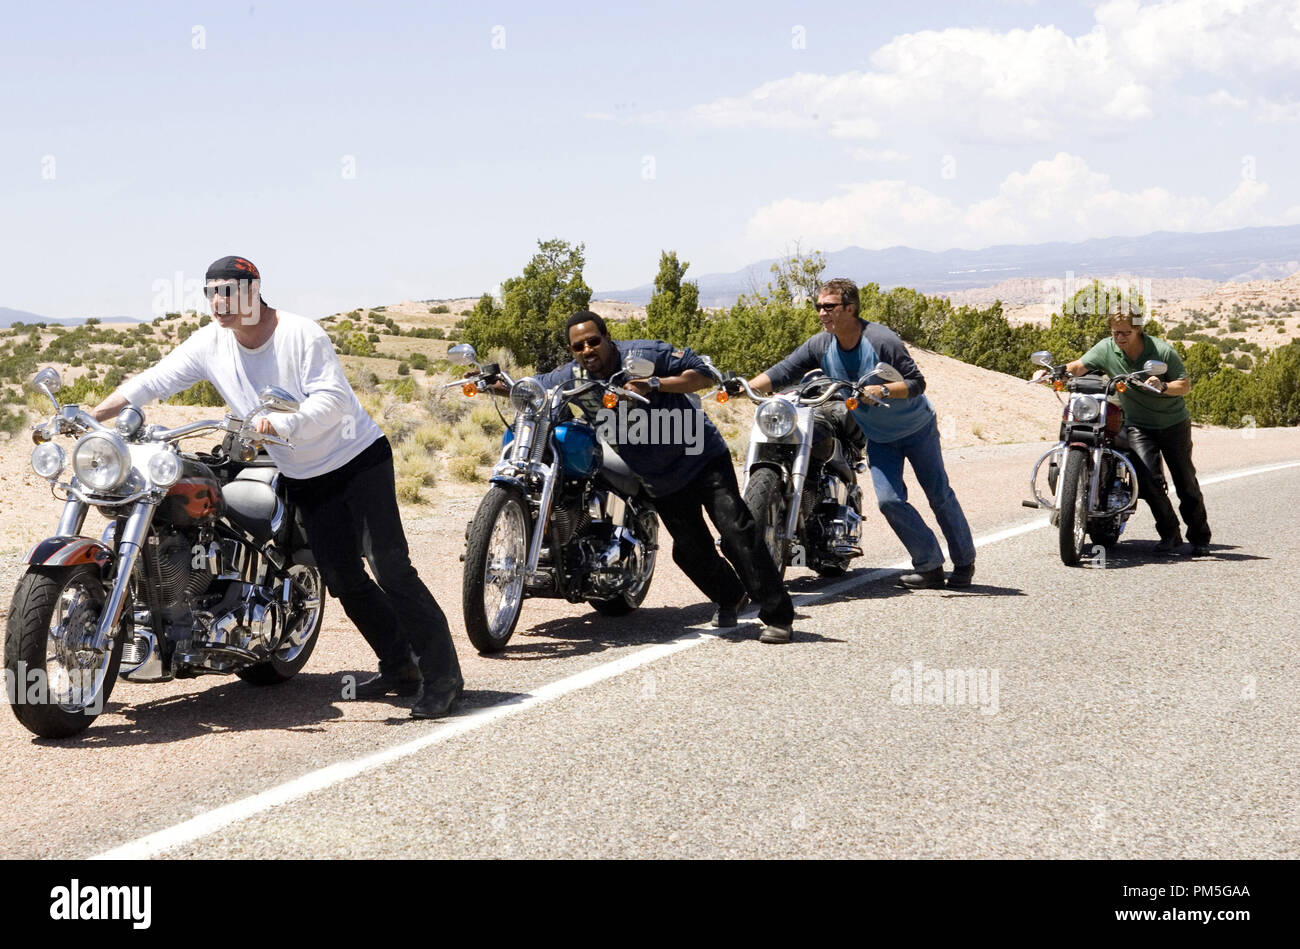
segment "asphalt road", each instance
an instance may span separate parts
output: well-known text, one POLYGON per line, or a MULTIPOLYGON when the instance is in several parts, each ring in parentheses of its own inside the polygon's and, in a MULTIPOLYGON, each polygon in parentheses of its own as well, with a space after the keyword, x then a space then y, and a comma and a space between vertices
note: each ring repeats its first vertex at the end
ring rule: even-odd
POLYGON ((364 645, 332 601, 321 645, 305 673, 284 686, 261 690, 217 677, 155 686, 120 683, 107 712, 80 739, 36 741, 6 714, 0 724, 2 827, 8 856, 323 857, 1295 857, 1300 850, 1299 607, 1292 591, 1300 559, 1300 465, 1218 482, 1216 476, 1300 459, 1300 432, 1198 434, 1197 451, 1216 540, 1208 558, 1156 558, 1147 549, 1156 536, 1144 507, 1104 566, 1066 569, 1040 514, 1017 506, 1037 445, 950 452, 948 465, 981 545, 974 588, 904 593, 891 584, 903 551, 874 517, 865 568, 836 583, 791 571, 800 614, 790 646, 759 645, 756 623, 722 635, 683 627, 705 623, 711 611, 664 556, 646 607, 620 622, 562 602, 528 601, 518 635, 500 658, 476 657, 459 626, 459 546, 472 505, 408 525, 417 564, 450 614, 469 689, 460 715, 441 723, 411 723, 400 704, 341 700, 342 677, 372 667, 364 645))

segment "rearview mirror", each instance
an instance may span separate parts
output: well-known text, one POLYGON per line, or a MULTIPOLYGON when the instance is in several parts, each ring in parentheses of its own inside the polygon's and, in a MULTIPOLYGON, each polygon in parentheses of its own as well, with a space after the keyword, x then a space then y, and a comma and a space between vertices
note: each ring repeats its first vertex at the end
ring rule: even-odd
POLYGON ((261 390, 259 394, 260 406, 268 411, 284 413, 293 413, 299 411, 300 403, 288 391, 278 386, 268 385, 261 390))
POLYGON ((1165 362, 1157 360, 1148 360, 1143 367, 1143 372, 1152 375, 1161 375, 1165 373, 1168 368, 1165 362))
POLYGON ((56 408, 61 405, 55 394, 62 386, 61 376, 53 367, 47 367, 38 371, 31 381, 31 385, 51 399, 56 408))
POLYGON ((1052 368, 1052 359, 1050 351, 1037 351, 1030 355, 1030 363, 1046 368, 1052 368))
POLYGON ((870 375, 876 376, 889 382, 899 382, 904 380, 900 372, 890 364, 880 361, 870 375))
POLYGON ((475 349, 471 344, 465 343, 460 343, 449 348, 447 355, 448 361, 454 364, 465 365, 477 364, 477 355, 475 349))
POLYGON ((655 365, 653 361, 641 356, 631 356, 624 359, 622 368, 628 373, 630 378, 638 379, 650 377, 655 373, 655 365))

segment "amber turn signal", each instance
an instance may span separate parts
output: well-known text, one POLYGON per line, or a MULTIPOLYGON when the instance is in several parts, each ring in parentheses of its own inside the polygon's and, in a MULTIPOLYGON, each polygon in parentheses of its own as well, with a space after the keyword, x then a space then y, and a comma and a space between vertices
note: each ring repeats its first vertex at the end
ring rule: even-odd
POLYGON ((1064 381, 1060 380, 1056 380, 1052 383, 1054 391, 1058 392, 1063 391, 1065 387, 1064 381))
POLYGON ((614 409, 617 405, 618 399, 616 395, 612 393, 605 393, 602 398, 602 403, 605 408, 614 409))
POLYGON ((716 394, 716 401, 721 404, 727 402, 731 396, 724 390, 719 390, 716 394))
POLYGON ((462 389, 465 396, 472 397, 476 395, 479 391, 477 385, 472 382, 464 385, 462 389))
POLYGON ((850 411, 856 410, 859 405, 859 400, 855 397, 850 397, 845 400, 845 407, 850 411))
POLYGON ((1127 385, 1125 382, 1121 381, 1116 384, 1116 391, 1122 393, 1126 391, 1127 385))

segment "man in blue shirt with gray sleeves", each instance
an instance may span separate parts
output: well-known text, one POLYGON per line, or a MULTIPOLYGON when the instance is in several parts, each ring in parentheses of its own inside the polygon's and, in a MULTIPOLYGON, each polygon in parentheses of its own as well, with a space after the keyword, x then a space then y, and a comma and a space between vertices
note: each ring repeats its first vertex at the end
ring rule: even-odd
POLYGON ((899 336, 885 326, 859 319, 859 289, 853 281, 841 278, 825 284, 818 290, 817 313, 825 331, 809 339, 789 356, 749 382, 752 388, 766 393, 791 386, 810 370, 820 369, 833 378, 856 381, 881 362, 891 364, 903 377, 901 381, 871 385, 871 393, 889 404, 884 408, 864 399, 852 412, 828 413, 825 421, 836 427, 850 444, 861 442, 855 427, 866 437, 868 461, 879 508, 912 557, 914 572, 899 576, 899 585, 912 589, 944 586, 943 553, 935 535, 908 500, 903 475, 904 460, 909 461, 946 539, 954 568, 947 582, 952 587, 970 586, 974 571, 975 550, 970 528, 945 473, 935 411, 924 394, 925 380, 899 336))

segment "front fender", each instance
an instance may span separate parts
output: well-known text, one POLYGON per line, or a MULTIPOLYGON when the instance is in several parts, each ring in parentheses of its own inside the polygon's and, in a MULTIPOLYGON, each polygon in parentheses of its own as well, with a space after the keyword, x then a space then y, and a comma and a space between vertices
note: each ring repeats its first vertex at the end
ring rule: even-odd
POLYGON ((80 536, 71 537, 52 537, 37 543, 28 553, 24 562, 30 565, 54 566, 75 566, 88 563, 97 565, 101 570, 106 570, 113 556, 113 552, 101 542, 80 536))

